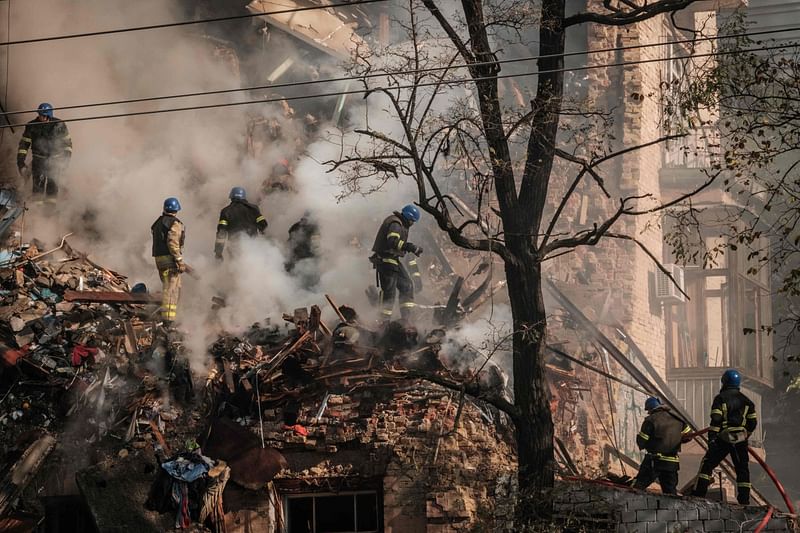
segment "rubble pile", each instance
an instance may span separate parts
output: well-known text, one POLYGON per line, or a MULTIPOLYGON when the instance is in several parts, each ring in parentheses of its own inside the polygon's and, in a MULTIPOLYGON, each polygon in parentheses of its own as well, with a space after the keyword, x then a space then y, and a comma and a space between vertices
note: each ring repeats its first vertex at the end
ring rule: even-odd
MULTIPOLYGON (((458 393, 458 381, 475 377, 449 371, 441 354, 444 330, 435 330, 420 340, 416 330, 393 323, 378 332, 363 325, 354 309, 330 303, 339 320, 329 328, 316 305, 284 316, 288 327, 260 323, 237 335, 223 334, 209 348, 210 369, 207 375, 190 375, 180 332, 164 330, 157 320, 158 296, 131 290, 124 276, 98 265, 63 241, 57 249, 44 251, 33 243, 7 256, 0 272, 3 306, 0 315, 0 412, 2 459, 7 471, 25 467, 24 483, 2 494, 0 516, 12 509, 40 512, 33 493, 26 498, 24 487, 36 477, 49 478, 57 470, 61 485, 74 483, 87 502, 95 524, 111 522, 98 502, 109 499, 108 490, 95 490, 128 464, 150 464, 148 510, 165 513, 160 523, 187 526, 203 519, 212 531, 223 530, 219 504, 228 479, 248 490, 263 489, 269 481, 294 479, 313 486, 319 478, 364 479, 378 474, 375 465, 388 467, 389 450, 405 460, 417 460, 417 450, 458 450, 453 436, 470 434, 471 453, 460 447, 465 462, 483 456, 481 439, 472 439, 476 423, 496 424, 509 462, 513 460, 512 438, 504 416, 487 404, 458 393), (323 453, 322 462, 298 467, 291 454, 297 451, 323 453), (356 448, 381 461, 348 460, 347 452, 356 448), (183 475, 196 464, 200 477, 190 480, 183 475), (217 495, 212 506, 199 504, 210 492, 217 495), (438 376, 440 386, 421 381, 427 375, 438 376), (235 432, 235 450, 225 444, 235 432), (164 496, 175 487, 176 502, 164 496)), ((487 385, 487 393, 503 395, 502 378, 487 385)), ((141 475, 141 468, 131 466, 130 480, 141 475)), ((488 466, 481 462, 472 465, 477 471, 488 466)), ((466 475, 453 470, 454 478, 466 475)))
MULTIPOLYGON (((124 277, 100 266, 70 248, 65 240, 58 249, 65 258, 53 259, 55 250, 42 253, 34 243, 11 256, 0 270, 0 294, 2 301, 0 312, 0 372, 7 388, 0 404, 0 423, 3 427, 0 444, 7 447, 20 431, 33 427, 52 429, 50 424, 61 425, 67 417, 89 403, 95 406, 95 415, 86 420, 96 431, 95 438, 101 437, 108 429, 108 421, 116 418, 121 406, 113 405, 107 392, 124 386, 119 376, 129 376, 133 371, 132 362, 151 341, 154 324, 147 321, 149 312, 144 304, 118 306, 100 302, 88 303, 92 296, 130 295, 124 277)), ((138 298, 142 303, 150 299, 149 295, 143 294, 138 298)))

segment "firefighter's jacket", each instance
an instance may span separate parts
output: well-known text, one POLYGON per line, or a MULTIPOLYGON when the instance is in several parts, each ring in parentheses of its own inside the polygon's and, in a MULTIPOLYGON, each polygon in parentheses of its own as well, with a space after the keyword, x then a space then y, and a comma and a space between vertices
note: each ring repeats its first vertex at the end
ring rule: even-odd
POLYGON ((215 247, 215 253, 218 255, 222 254, 226 243, 229 237, 234 235, 243 233, 249 236, 253 236, 264 233, 268 225, 258 206, 243 200, 232 200, 230 204, 221 210, 217 228, 215 247))
POLYGON ((173 214, 164 213, 155 221, 151 227, 151 231, 153 240, 152 250, 152 254, 156 261, 159 270, 171 268, 176 268, 179 263, 183 261, 183 249, 185 238, 185 231, 184 226, 180 220, 173 214))
POLYGON ((660 406, 650 412, 644 420, 636 439, 638 447, 645 450, 656 459, 658 468, 668 470, 677 470, 679 466, 678 454, 680 450, 682 437, 691 431, 689 425, 671 413, 667 406, 660 406))
POLYGON ((719 437, 723 442, 733 443, 745 441, 757 426, 757 415, 754 403, 737 388, 730 387, 722 389, 715 397, 712 403, 711 414, 711 423, 709 429, 709 439, 719 437))
MULTIPOLYGON (((408 226, 403 223, 402 214, 395 212, 385 219, 381 225, 376 235, 372 250, 375 253, 373 262, 378 266, 394 268, 399 268, 400 264, 399 259, 405 256, 406 252, 416 249, 415 245, 408 242, 408 226)), ((408 262, 412 276, 421 276, 415 258, 408 262)))
POLYGON ((315 257, 317 255, 319 246, 319 230, 318 226, 315 222, 304 216, 301 220, 292 225, 288 231, 289 235, 288 243, 292 261, 295 262, 303 259, 315 257))
POLYGON ((57 156, 72 156, 72 143, 66 123, 56 118, 47 121, 40 121, 35 119, 27 123, 18 146, 18 162, 23 164, 30 150, 34 158, 47 158, 57 156))

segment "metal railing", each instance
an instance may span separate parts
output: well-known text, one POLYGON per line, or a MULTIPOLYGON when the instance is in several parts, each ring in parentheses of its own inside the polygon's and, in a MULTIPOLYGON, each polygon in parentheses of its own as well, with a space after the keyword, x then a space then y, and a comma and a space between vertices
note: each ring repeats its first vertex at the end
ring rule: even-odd
POLYGON ((668 168, 691 169, 699 169, 710 168, 714 161, 718 158, 720 150, 720 143, 719 130, 714 126, 704 126, 691 131, 687 136, 665 142, 663 159, 664 167, 668 168))

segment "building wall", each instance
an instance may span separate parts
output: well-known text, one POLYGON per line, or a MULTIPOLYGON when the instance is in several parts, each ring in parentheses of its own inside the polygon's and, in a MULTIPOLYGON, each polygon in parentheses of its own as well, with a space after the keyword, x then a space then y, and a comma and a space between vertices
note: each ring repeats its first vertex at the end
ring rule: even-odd
POLYGON ((302 398, 298 422, 309 430, 307 437, 284 431, 280 409, 265 409, 263 418, 266 445, 281 450, 290 465, 274 481, 281 498, 291 495, 307 496, 322 492, 374 490, 377 486, 382 493, 383 526, 386 533, 442 533, 468 530, 479 520, 495 531, 509 530, 513 517, 512 495, 516 482, 516 457, 511 429, 498 413, 481 408, 466 398, 460 409, 457 393, 417 382, 400 382, 379 388, 355 389, 351 394, 334 394, 329 397, 327 407, 318 422, 312 422, 322 402, 322 394, 302 398))
MULTIPOLYGON (((630 489, 611 487, 596 483, 562 483, 556 490, 556 511, 560 517, 577 525, 583 525, 588 531, 630 533, 694 533, 750 531, 765 515, 769 508, 731 505, 700 499, 661 495, 630 489)), ((783 531, 787 532, 794 531, 792 521, 788 516, 775 512, 762 531, 768 532, 783 531)))

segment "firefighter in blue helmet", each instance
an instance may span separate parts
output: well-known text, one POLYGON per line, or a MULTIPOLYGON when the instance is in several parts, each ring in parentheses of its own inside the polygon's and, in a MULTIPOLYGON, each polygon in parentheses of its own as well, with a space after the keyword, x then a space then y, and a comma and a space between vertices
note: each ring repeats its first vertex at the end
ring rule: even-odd
POLYGON ((32 193, 36 194, 40 193, 50 198, 57 196, 59 189, 58 184, 61 176, 68 166, 72 153, 72 143, 66 123, 54 116, 52 104, 43 103, 38 106, 37 118, 27 123, 18 146, 17 164, 20 174, 25 176, 27 154, 31 152, 32 193))
POLYGON ((232 187, 229 194, 230 204, 221 210, 217 228, 214 253, 217 259, 222 260, 225 246, 228 240, 240 235, 245 234, 252 237, 264 233, 268 225, 258 206, 247 201, 246 191, 241 187, 232 187))
POLYGON ((708 449, 702 461, 693 495, 704 497, 711 482, 711 473, 729 454, 735 467, 737 486, 737 499, 740 504, 748 505, 750 501, 750 492, 751 486, 749 473, 748 440, 757 425, 757 415, 754 403, 740 391, 741 377, 738 371, 731 369, 725 371, 721 379, 722 388, 713 400, 711 408, 711 422, 708 435, 708 449))
POLYGON ((162 214, 151 226, 152 240, 153 238, 152 252, 162 284, 162 318, 166 326, 171 325, 176 319, 181 286, 181 273, 188 271, 183 259, 183 251, 185 236, 184 224, 177 217, 177 212, 182 208, 177 198, 171 197, 164 201, 162 214))
POLYGON ((402 320, 409 321, 414 307, 414 290, 422 291, 422 279, 415 257, 407 262, 411 275, 400 260, 409 252, 418 257, 423 253, 422 248, 408 241, 409 228, 421 219, 418 207, 408 204, 399 212, 395 212, 384 220, 377 233, 372 249, 373 255, 369 258, 377 272, 378 284, 381 290, 380 306, 382 315, 385 320, 390 320, 393 313, 395 293, 399 293, 400 312, 402 320))
POLYGON ((679 454, 683 436, 690 432, 690 426, 671 412, 668 406, 662 404, 658 397, 649 397, 645 402, 645 409, 648 413, 636 438, 638 448, 646 450, 646 454, 642 462, 633 486, 639 489, 645 489, 658 478, 663 494, 677 494, 679 463, 679 454))

